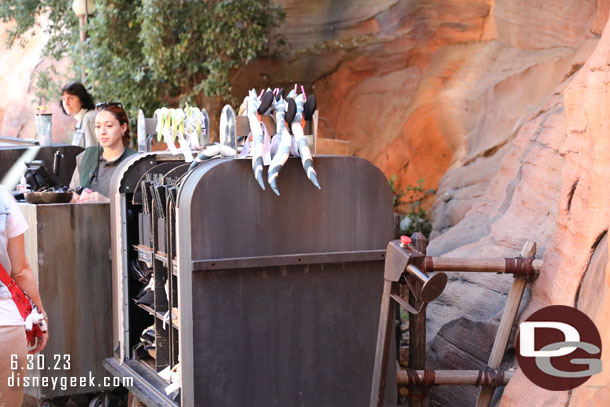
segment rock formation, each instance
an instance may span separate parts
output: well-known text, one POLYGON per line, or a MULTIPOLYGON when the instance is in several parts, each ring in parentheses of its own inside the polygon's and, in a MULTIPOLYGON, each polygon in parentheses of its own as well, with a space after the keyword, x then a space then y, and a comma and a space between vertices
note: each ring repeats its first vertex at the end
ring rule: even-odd
MULTIPOLYGON (((401 187, 424 177, 428 186, 434 187, 441 176, 436 199, 432 209, 434 228, 429 253, 454 257, 500 257, 517 255, 526 239, 538 243, 538 254, 547 263, 532 292, 527 291, 523 304, 528 304, 524 316, 545 304, 573 304, 579 282, 595 245, 596 271, 590 281, 603 279, 604 241, 596 243, 600 233, 608 228, 607 214, 591 214, 581 206, 579 218, 597 226, 575 246, 554 243, 562 232, 561 219, 574 185, 574 175, 565 179, 570 156, 593 141, 570 142, 574 109, 567 105, 594 49, 603 53, 599 38, 608 17, 608 3, 591 1, 417 1, 374 3, 343 9, 316 2, 316 6, 286 2, 288 17, 283 34, 293 51, 279 59, 258 62, 244 69, 251 75, 239 74, 239 78, 258 76, 263 83, 303 81, 314 88, 320 102, 322 136, 350 140, 356 154, 368 158, 385 171, 388 176, 398 173, 401 187), (316 14, 315 23, 298 25, 301 21, 290 17, 316 14), (581 263, 571 264, 578 257, 581 263)), ((428 307, 429 362, 433 368, 484 368, 511 281, 510 276, 453 274, 444 295, 428 307)), ((557 400, 567 401, 569 394, 544 392, 519 374, 506 390, 503 403, 510 406, 522 401, 522 385, 541 399, 538 405, 554 405, 557 400)), ((435 388, 430 396, 433 405, 472 406, 479 390, 468 387, 435 388)), ((573 400, 603 401, 603 389, 594 395, 584 387, 572 391, 573 400)), ((600 315, 596 321, 602 331, 608 324, 600 315)), ((597 300, 586 303, 600 308, 589 316, 603 311, 597 300)), ((509 348, 506 365, 514 365, 509 348)), ((603 106, 603 98, 595 95, 595 103, 603 106)), ((568 240, 574 244, 581 235, 577 234, 568 240)), ((592 225, 579 225, 588 231, 592 225)))
MULTIPOLYGON (((0 136, 28 138, 36 138, 36 131, 34 117, 40 102, 35 96, 34 85, 34 73, 47 67, 51 62, 41 56, 46 38, 40 26, 32 31, 23 46, 17 44, 10 49, 6 49, 7 28, 9 28, 11 23, 0 23, 0 60, 4 62, 0 67, 0 86, 3 96, 0 102, 0 136)), ((54 142, 64 142, 70 138, 73 132, 75 120, 64 114, 59 107, 57 100, 44 100, 49 112, 53 113, 52 120, 52 138, 54 142)), ((68 61, 64 61, 56 64, 61 72, 66 69, 68 61)), ((43 18, 40 23, 44 23, 43 18)))
MULTIPOLYGON (((608 182, 610 175, 610 140, 608 139, 610 108, 606 101, 610 86, 610 27, 607 27, 592 55, 563 93, 563 104, 565 108, 565 142, 556 145, 565 162, 559 178, 563 184, 559 195, 556 227, 544 256, 545 266, 538 280, 533 286, 531 300, 524 312, 524 318, 542 306, 559 304, 575 306, 584 312, 595 322, 602 337, 602 349, 608 349, 610 342, 608 331, 610 324, 610 272, 608 234, 610 223, 610 208, 607 204, 610 193, 608 182)), ((532 384, 519 372, 508 385, 501 406, 518 406, 522 400, 520 396, 525 392, 540 405, 558 405, 576 406, 589 405, 601 406, 610 403, 610 373, 606 367, 610 361, 607 351, 601 353, 604 371, 571 392, 558 393, 546 391, 532 384)))

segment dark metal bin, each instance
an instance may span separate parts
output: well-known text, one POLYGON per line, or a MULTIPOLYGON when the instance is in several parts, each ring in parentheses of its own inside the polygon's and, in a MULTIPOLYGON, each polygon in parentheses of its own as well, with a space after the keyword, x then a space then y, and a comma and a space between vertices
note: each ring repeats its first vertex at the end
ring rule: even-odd
POLYGON ((61 144, 49 146, 30 145, 28 146, 18 145, 0 145, 0 178, 4 178, 16 165, 18 174, 15 179, 15 183, 19 181, 19 177, 25 172, 25 167, 24 162, 35 160, 40 160, 44 162, 46 168, 50 173, 53 169, 54 155, 58 150, 61 153, 63 158, 59 161, 58 176, 59 181, 64 185, 69 185, 76 165, 76 156, 82 152, 83 148, 76 146, 61 144))
MULTIPOLYGON (((393 233, 392 196, 386 177, 367 160, 351 157, 318 156, 315 161, 322 191, 309 184, 298 159, 289 159, 280 174, 278 185, 281 197, 260 189, 252 175, 251 162, 247 160, 217 159, 202 164, 183 181, 179 192, 176 214, 177 265, 172 269, 176 276, 179 317, 177 340, 181 370, 181 406, 361 406, 369 402, 382 288, 385 248, 393 233)), ((118 358, 105 363, 113 374, 137 376, 133 390, 152 405, 176 405, 150 380, 142 366, 126 357, 121 368, 118 358)), ((388 384, 389 400, 395 399, 396 386, 388 384)), ((388 376, 390 383, 397 373, 392 365, 388 376)), ((119 340, 127 337, 119 332, 119 340)))

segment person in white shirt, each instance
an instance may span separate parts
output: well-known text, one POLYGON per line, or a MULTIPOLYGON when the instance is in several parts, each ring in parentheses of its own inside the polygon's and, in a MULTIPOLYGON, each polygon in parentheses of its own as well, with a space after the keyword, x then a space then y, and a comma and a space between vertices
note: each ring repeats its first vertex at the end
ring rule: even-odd
POLYGON ((62 111, 66 114, 74 117, 77 121, 74 134, 72 140, 72 145, 79 146, 85 148, 92 147, 97 145, 97 140, 95 134, 95 121, 96 113, 93 99, 82 83, 76 82, 72 82, 65 86, 62 90, 60 105, 62 111))
MULTIPOLYGON (((8 288, 0 281, 0 405, 13 406, 20 406, 23 398, 24 388, 19 385, 10 386, 9 378, 13 375, 24 375, 28 350, 26 340, 25 324, 8 288)), ((0 264, 20 288, 25 291, 46 318, 46 313, 43 308, 35 278, 25 255, 24 234, 28 226, 11 193, 0 186, 0 264)), ((48 332, 37 339, 36 344, 30 344, 35 347, 30 353, 40 352, 46 345, 48 338, 48 332)))

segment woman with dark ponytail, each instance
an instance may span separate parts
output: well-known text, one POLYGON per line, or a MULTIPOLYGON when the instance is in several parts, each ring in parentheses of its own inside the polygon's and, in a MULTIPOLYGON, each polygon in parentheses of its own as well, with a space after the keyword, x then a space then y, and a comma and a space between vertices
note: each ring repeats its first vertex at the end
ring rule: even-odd
POLYGON ((76 195, 72 202, 109 202, 110 190, 110 180, 119 163, 136 152, 129 148, 130 132, 128 116, 120 103, 99 103, 97 107, 97 114, 95 120, 95 134, 100 146, 90 147, 76 157, 76 168, 71 181, 70 187, 76 189, 80 187, 84 189, 80 195, 76 195))

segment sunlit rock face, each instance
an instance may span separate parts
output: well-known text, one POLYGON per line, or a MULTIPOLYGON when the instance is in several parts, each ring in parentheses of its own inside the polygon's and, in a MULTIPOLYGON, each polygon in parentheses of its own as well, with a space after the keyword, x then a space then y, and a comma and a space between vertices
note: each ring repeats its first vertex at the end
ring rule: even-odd
MULTIPOLYGON (((35 72, 42 70, 52 62, 41 56, 46 39, 41 27, 37 27, 28 37, 26 42, 22 46, 17 44, 8 50, 5 42, 8 35, 6 30, 11 27, 10 23, 0 23, 0 76, 0 87, 2 96, 0 100, 0 136, 18 137, 32 139, 36 138, 35 115, 42 100, 35 96, 35 72)), ((63 113, 60 108, 57 100, 45 100, 44 103, 48 108, 47 112, 52 113, 52 138, 54 142, 64 142, 71 139, 76 121, 63 113)), ((69 62, 64 61, 55 64, 60 71, 65 70, 69 62)), ((41 24, 45 23, 41 20, 41 24)))
MULTIPOLYGON (((437 1, 392 2, 317 2, 312 5, 286 1, 287 20, 276 36, 288 42, 277 58, 260 61, 245 68, 237 77, 235 89, 242 93, 247 80, 257 79, 266 86, 297 81, 313 88, 319 100, 321 136, 349 140, 355 153, 374 162, 389 176, 397 174, 400 188, 424 178, 426 186, 439 189, 431 210, 434 228, 429 254, 469 258, 516 257, 526 240, 537 241, 538 254, 547 264, 532 291, 528 287, 522 307, 526 315, 547 304, 573 304, 597 236, 608 227, 607 214, 590 213, 583 204, 577 212, 588 237, 575 233, 565 244, 562 220, 575 175, 567 176, 571 154, 582 159, 581 148, 599 146, 591 139, 578 139, 572 128, 576 109, 588 95, 573 96, 593 54, 601 51, 600 37, 608 17, 608 1, 437 1)), ((453 273, 444 295, 428 306, 428 365, 438 369, 484 368, 512 280, 509 275, 453 273)), ((519 374, 505 391, 503 405, 518 405, 524 401, 521 388, 526 382, 534 405, 552 405, 569 400, 568 393, 546 393, 519 374)), ((475 404, 479 389, 463 386, 433 388, 430 397, 434 405, 470 406, 475 404)), ((603 314, 605 290, 599 300, 586 302, 602 331, 609 325, 603 314)), ((597 389, 597 396, 583 388, 572 392, 573 400, 599 400, 604 391, 597 389)), ((602 252, 608 245, 596 247, 597 269, 604 269, 602 252)), ((604 85, 590 102, 603 106, 604 85)), ((504 366, 515 366, 510 348, 504 366)), ((592 154, 601 161, 610 155, 600 151, 592 154)), ((593 129, 585 125, 588 136, 593 137, 593 129)), ((579 294, 591 298, 584 287, 579 294)), ((595 135, 604 138, 604 130, 595 135)))
MULTIPOLYGON (((337 0, 300 1, 282 0, 287 20, 271 36, 274 55, 237 69, 233 75, 233 95, 241 100, 250 87, 302 84, 318 97, 320 137, 350 141, 350 151, 375 163, 389 177, 396 174, 400 189, 423 178, 425 187, 438 189, 431 211, 434 228, 429 248, 430 255, 472 258, 516 256, 527 239, 535 241, 545 266, 538 280, 526 291, 520 319, 543 306, 553 304, 576 305, 596 321, 608 350, 610 323, 608 245, 604 231, 608 229, 610 189, 610 149, 608 99, 610 35, 605 30, 610 0, 337 0)), ((512 280, 508 275, 453 273, 444 294, 428 307, 429 366, 441 369, 480 368, 485 365, 512 280)), ((23 50, 0 50, 2 61, 16 61, 0 66, 6 97, 0 99, 1 135, 33 136, 30 72, 41 63, 39 42, 23 50)), ((602 405, 610 397, 608 388, 578 388, 571 392, 550 393, 537 388, 518 372, 503 393, 501 406, 522 406, 525 394, 530 405, 602 405)), ((472 406, 479 391, 475 387, 435 387, 430 394, 433 405, 472 406)), ((69 130, 70 124, 60 112, 54 115, 54 129, 69 130)), ((609 383, 609 369, 586 384, 599 385, 609 383)), ((608 352, 602 352, 604 365, 609 366, 608 352)), ((504 366, 514 366, 509 352, 504 366)))
POLYGON ((286 45, 273 47, 277 57, 256 62, 238 71, 234 81, 234 93, 241 96, 252 83, 273 86, 299 82, 314 90, 318 98, 321 118, 319 128, 322 137, 350 140, 352 152, 374 162, 389 176, 396 174, 401 188, 423 178, 426 187, 436 188, 448 168, 460 182, 441 183, 440 193, 450 192, 453 197, 450 203, 436 205, 435 229, 442 232, 456 223, 477 198, 487 189, 490 178, 498 170, 499 160, 494 155, 501 146, 509 144, 525 121, 539 110, 561 81, 575 69, 573 61, 589 40, 597 38, 592 31, 598 8, 596 1, 466 1, 356 1, 341 0, 310 2, 282 1, 287 19, 272 38, 286 45))
MULTIPOLYGON (((531 300, 523 314, 525 318, 540 307, 553 304, 563 304, 578 307, 594 321, 602 337, 602 350, 610 347, 610 274, 608 234, 610 223, 610 207, 607 203, 610 196, 608 180, 610 176, 610 108, 607 101, 610 88, 610 28, 606 28, 595 49, 585 64, 568 86, 562 93, 565 113, 564 142, 555 146, 564 158, 564 164, 559 177, 562 185, 557 204, 556 226, 544 255, 545 267, 539 279, 533 286, 531 300)), ((507 386, 501 406, 522 406, 521 394, 526 393, 540 405, 565 405, 570 406, 593 405, 598 406, 607 405, 610 398, 610 372, 607 368, 610 358, 607 352, 602 352, 603 371, 570 393, 557 393, 545 391, 532 384, 520 372, 507 386)))

